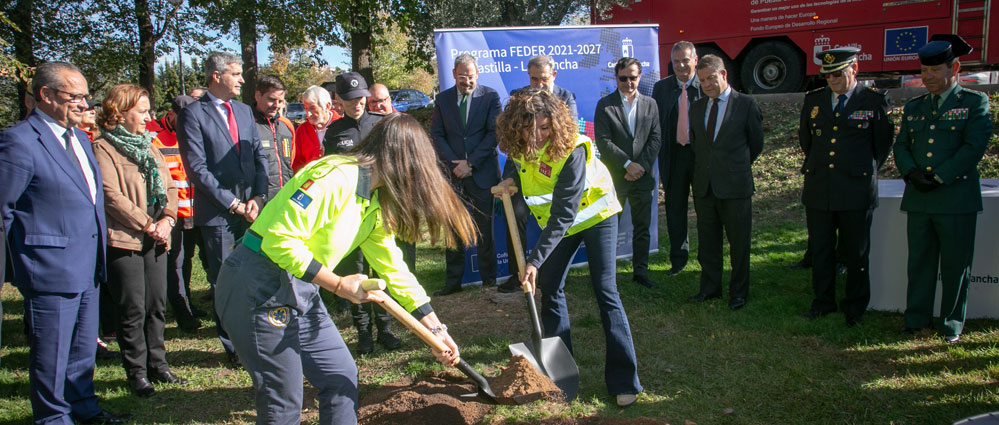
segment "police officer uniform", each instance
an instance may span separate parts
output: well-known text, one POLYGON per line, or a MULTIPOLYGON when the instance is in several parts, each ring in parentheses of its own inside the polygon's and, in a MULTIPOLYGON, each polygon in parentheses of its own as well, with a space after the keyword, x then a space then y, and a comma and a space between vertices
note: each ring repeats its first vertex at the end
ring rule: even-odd
MULTIPOLYGON (((373 304, 350 304, 351 312, 354 325, 358 332, 358 341, 357 350, 358 354, 367 354, 373 351, 372 325, 378 328, 379 334, 378 341, 388 350, 401 349, 401 343, 390 330, 394 319, 383 309, 375 308, 373 304)), ((358 146, 371 130, 385 115, 378 113, 369 113, 366 108, 362 108, 362 114, 357 120, 346 114, 328 127, 323 140, 323 151, 325 155, 342 154, 358 146)), ((336 77, 335 86, 336 93, 341 99, 348 100, 371 96, 365 79, 358 72, 347 72, 336 77)), ((344 275, 359 273, 368 273, 368 266, 360 250, 355 250, 347 255, 334 270, 335 274, 344 275)))
POLYGON ((392 236, 382 224, 378 192, 371 190, 370 170, 356 165, 353 156, 327 156, 311 163, 297 173, 263 209, 242 240, 222 266, 216 290, 216 300, 220 316, 242 361, 253 381, 258 424, 300 424, 304 375, 318 391, 319 424, 356 424, 358 372, 356 366, 340 334, 330 318, 319 293, 319 287, 311 282, 323 266, 331 267, 357 248, 372 260, 372 268, 387 281, 389 294, 418 320, 433 311, 426 293, 406 266, 392 236))
MULTIPOLYGON (((808 312, 801 316, 813 319, 837 310, 836 296, 837 230, 842 244, 839 248, 845 255, 847 270, 845 297, 839 304, 849 327, 859 323, 870 299, 869 257, 870 233, 874 208, 878 205, 878 170, 888 157, 893 140, 893 126, 888 117, 890 102, 886 94, 855 84, 839 95, 829 86, 806 93, 799 124, 799 141, 806 158, 801 170, 804 175, 804 186, 801 199, 806 208, 809 242, 813 255, 812 281, 815 297, 808 312)), ((823 64, 819 73, 826 74, 844 71, 856 62, 857 48, 846 47, 821 51, 815 55, 823 64)))
POLYGON ((273 198, 285 183, 290 180, 294 173, 292 166, 292 160, 294 156, 294 145, 293 141, 295 129, 290 120, 277 114, 271 118, 262 114, 254 105, 253 109, 255 122, 258 127, 262 147, 268 158, 268 180, 267 195, 265 202, 273 198))
MULTIPOLYGON (((939 95, 927 94, 909 101, 904 107, 902 123, 894 149, 896 163, 906 182, 901 208, 907 215, 908 261, 908 283, 904 333, 931 326, 938 272, 942 286, 941 311, 942 323, 941 332, 947 343, 957 342, 963 329, 974 246, 977 215, 983 208, 977 165, 983 157, 992 133, 987 96, 979 92, 965 89, 956 83, 939 95)), ((918 52, 923 66, 950 65, 960 56, 971 52, 971 48, 959 36, 937 34, 918 52)))

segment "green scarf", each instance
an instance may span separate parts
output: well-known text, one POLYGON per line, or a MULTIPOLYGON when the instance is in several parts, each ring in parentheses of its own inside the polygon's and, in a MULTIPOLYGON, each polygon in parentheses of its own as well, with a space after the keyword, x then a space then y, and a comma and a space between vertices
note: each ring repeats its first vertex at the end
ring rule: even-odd
POLYGON ((139 135, 133 134, 124 129, 122 125, 118 125, 114 129, 103 132, 102 136, 123 155, 138 166, 138 170, 142 173, 147 184, 147 202, 149 206, 157 203, 164 208, 167 203, 167 198, 164 184, 158 172, 158 165, 150 150, 152 140, 155 136, 150 132, 145 132, 139 135))

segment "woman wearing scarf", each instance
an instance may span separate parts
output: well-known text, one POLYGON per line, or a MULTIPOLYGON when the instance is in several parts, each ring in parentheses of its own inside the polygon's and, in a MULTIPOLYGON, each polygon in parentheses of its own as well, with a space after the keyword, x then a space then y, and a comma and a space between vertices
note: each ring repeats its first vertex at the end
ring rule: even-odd
POLYGON ((155 393, 151 382, 160 382, 186 384, 186 380, 173 375, 165 358, 164 325, 166 290, 166 257, 171 231, 176 221, 177 191, 161 153, 152 144, 154 134, 144 131, 151 118, 149 96, 146 90, 131 84, 121 84, 112 88, 105 98, 97 121, 103 131, 94 144, 94 151, 102 173, 108 232, 107 259, 110 291, 118 312, 118 340, 130 388, 139 396, 146 397, 155 393))

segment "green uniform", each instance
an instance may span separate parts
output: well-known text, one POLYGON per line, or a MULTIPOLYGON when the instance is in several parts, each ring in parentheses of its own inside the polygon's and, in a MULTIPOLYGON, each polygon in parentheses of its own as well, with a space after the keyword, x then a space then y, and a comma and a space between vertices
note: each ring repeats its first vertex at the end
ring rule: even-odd
POLYGON ((945 336, 960 335, 963 327, 974 244, 977 215, 983 208, 977 167, 987 147, 992 130, 987 96, 955 85, 938 105, 933 105, 934 97, 928 94, 914 99, 905 104, 901 128, 894 146, 895 162, 904 177, 913 170, 932 174, 930 179, 939 185, 934 188, 918 189, 912 181, 907 182, 900 209, 907 212, 908 262, 908 285, 905 324, 906 328, 923 328, 931 326, 938 271, 943 289, 941 304, 942 332, 945 336))

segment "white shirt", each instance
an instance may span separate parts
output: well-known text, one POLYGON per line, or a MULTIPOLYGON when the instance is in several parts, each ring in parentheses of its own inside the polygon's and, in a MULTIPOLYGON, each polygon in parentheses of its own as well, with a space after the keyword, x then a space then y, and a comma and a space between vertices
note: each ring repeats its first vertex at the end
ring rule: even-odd
POLYGON ((85 177, 90 194, 92 203, 96 203, 96 183, 94 173, 90 163, 85 153, 83 146, 74 132, 67 129, 61 125, 55 120, 46 114, 40 109, 36 108, 40 116, 50 128, 62 147, 66 149, 64 135, 68 130, 73 144, 73 149, 82 173, 85 177))
MULTIPOLYGON (((834 111, 839 102, 838 97, 840 95, 831 90, 832 107, 834 111)), ((849 100, 858 85, 855 81, 853 87, 849 88, 846 93, 844 93, 847 97, 844 105, 849 102, 849 100)))
MULTIPOLYGON (((634 136, 634 130, 636 126, 637 108, 639 94, 635 93, 634 99, 632 103, 629 103, 627 96, 619 91, 627 120, 628 129, 632 136, 634 136)), ((622 167, 627 168, 632 162, 631 160, 627 160, 622 167)))
POLYGON ((732 91, 731 85, 715 99, 709 99, 705 114, 704 122, 706 127, 709 119, 712 102, 718 102, 718 113, 714 131, 714 137, 717 138, 718 132, 722 123, 728 103, 729 98, 732 91))

